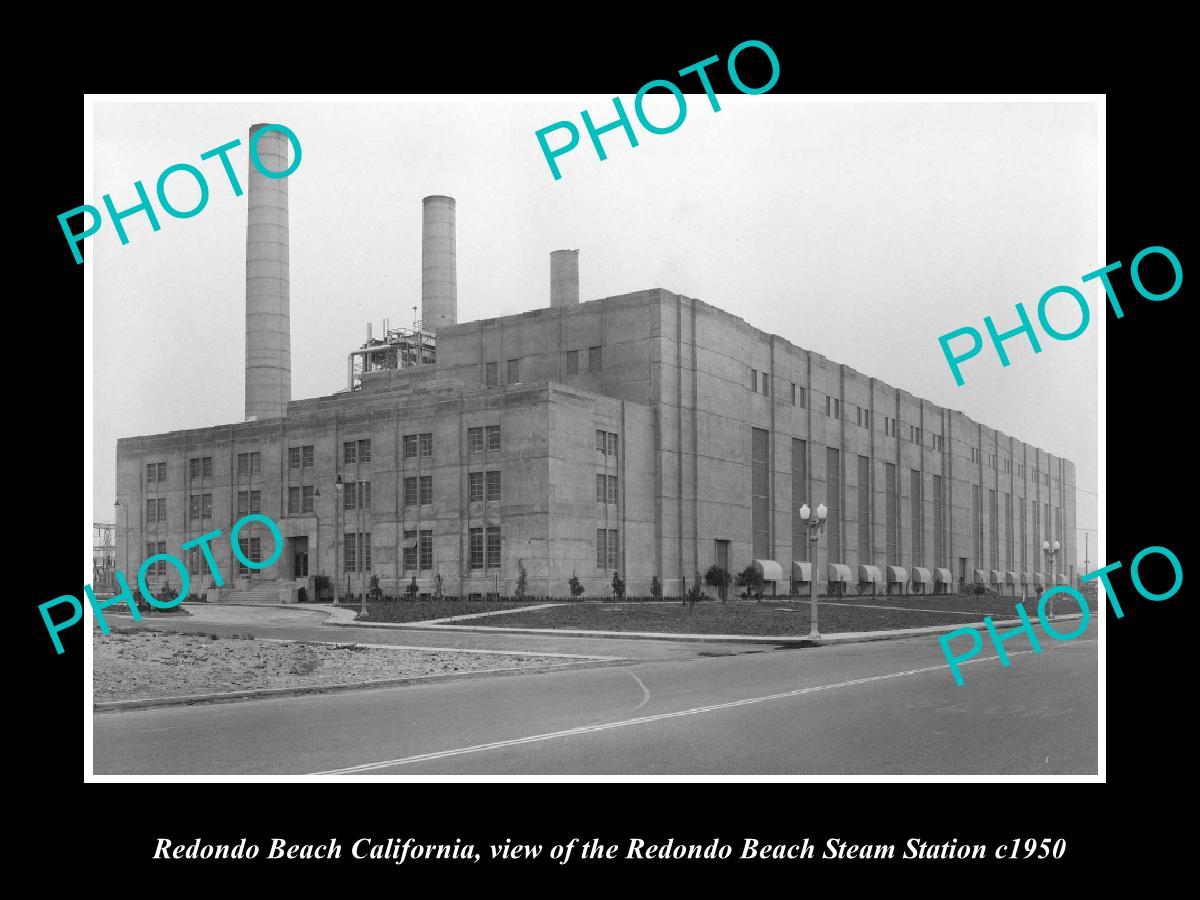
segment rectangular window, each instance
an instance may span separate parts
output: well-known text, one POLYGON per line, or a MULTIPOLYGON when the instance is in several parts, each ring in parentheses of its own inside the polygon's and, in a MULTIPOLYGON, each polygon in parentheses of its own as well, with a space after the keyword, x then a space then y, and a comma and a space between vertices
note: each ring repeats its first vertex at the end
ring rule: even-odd
POLYGON ((1025 505, 1025 498, 1018 498, 1016 507, 1017 529, 1017 538, 1019 549, 1019 572, 1023 572, 1027 571, 1027 553, 1025 505))
POLYGON ((419 435, 419 444, 420 456, 423 458, 432 458, 432 433, 423 433, 419 435))
POLYGON ((310 468, 314 467, 315 449, 314 445, 306 445, 302 447, 302 468, 310 468))
POLYGON ((147 500, 147 514, 146 519, 148 523, 166 522, 166 498, 151 498, 147 500))
POLYGON ((618 531, 614 529, 596 529, 596 564, 598 569, 611 569, 615 571, 619 568, 619 550, 618 531))
POLYGON ((826 532, 828 536, 829 560, 833 562, 843 562, 840 528, 840 502, 842 481, 840 451, 834 448, 827 448, 827 473, 828 495, 827 505, 828 513, 826 532))
POLYGON ((501 449, 501 425, 493 425, 491 426, 486 426, 486 437, 487 449, 490 451, 495 450, 497 451, 501 449))
POLYGON ((343 443, 343 463, 347 465, 357 464, 357 443, 353 441, 343 443))
POLYGON ((202 495, 202 504, 201 513, 202 519, 210 519, 213 517, 212 508, 212 493, 206 493, 202 495))
POLYGON ((1043 540, 1053 543, 1054 535, 1051 529, 1051 504, 1047 502, 1043 504, 1044 516, 1044 531, 1045 535, 1043 540))
POLYGON ((791 405, 795 406, 797 403, 797 387, 794 382, 790 384, 791 398, 791 405))
POLYGON ((146 465, 146 479, 148 483, 157 483, 157 467, 155 463, 150 463, 146 465))
POLYGON ((289 468, 297 470, 301 468, 302 456, 300 447, 290 447, 288 451, 289 464, 289 468))
POLYGON ((606 453, 606 432, 600 430, 595 431, 596 436, 595 449, 602 453, 606 453))
POLYGON ((489 502, 499 502, 501 499, 501 473, 498 469, 486 472, 486 500, 489 502))
POLYGON ((798 405, 802 408, 807 408, 807 389, 803 387, 798 387, 797 390, 798 405))
POLYGON ((498 386, 498 362, 488 362, 486 365, 486 375, 485 382, 486 386, 498 386))
POLYGON ((301 492, 299 486, 288 486, 288 515, 294 515, 300 513, 301 503, 301 492))
POLYGON ((357 572, 357 563, 356 550, 357 542, 355 533, 346 533, 344 536, 344 545, 343 558, 344 572, 349 573, 357 572))
POLYGON ((579 350, 571 350, 566 352, 565 357, 565 374, 569 376, 578 374, 579 368, 579 350))
POLYGON ((596 486, 596 503, 606 503, 606 484, 605 477, 602 473, 595 476, 596 486))
POLYGON ((618 531, 615 529, 608 529, 608 568, 615 571, 619 568, 619 552, 618 531))
POLYGON ((193 458, 189 460, 189 480, 196 480, 200 478, 201 466, 201 458, 193 458))
POLYGON ((314 486, 310 485, 302 486, 302 504, 301 513, 312 513, 314 510, 314 486))
POLYGON ((989 563, 991 568, 1000 569, 999 554, 998 504, 996 490, 989 490, 989 497, 989 563))
POLYGON ((484 497, 483 472, 471 472, 468 474, 469 502, 483 502, 484 497))
POLYGON ((194 575, 201 574, 201 551, 199 547, 195 547, 188 550, 187 558, 189 574, 194 575))
POLYGON ((343 500, 343 510, 354 510, 355 508, 357 494, 356 485, 353 481, 344 485, 342 490, 343 500))
POLYGON ((888 462, 885 466, 885 490, 886 564, 899 565, 898 542, 898 489, 896 465, 888 462))
POLYGON ((403 566, 405 570, 416 570, 418 567, 418 561, 417 532, 414 530, 407 530, 403 532, 403 566))
POLYGON ((981 486, 972 484, 972 507, 973 525, 975 533, 975 566, 982 569, 984 565, 983 554, 983 515, 981 499, 981 486))
POLYGON ((755 559, 769 559, 774 558, 770 552, 769 491, 768 463, 769 433, 764 429, 752 428, 751 467, 752 529, 752 550, 755 559))
POLYGON ((1014 529, 1012 495, 1007 492, 1004 496, 1004 513, 1006 524, 1006 544, 1005 563, 1006 569, 1011 570, 1016 568, 1014 561, 1014 529))
POLYGON ((260 474, 261 470, 261 452, 256 452, 242 453, 238 454, 238 476, 244 476, 260 474))
POLYGON ((808 561, 808 543, 807 527, 799 514, 800 509, 808 500, 807 461, 807 446, 805 440, 793 438, 791 444, 791 484, 792 558, 796 561, 808 561))
POLYGON ((912 566, 918 566, 922 564, 923 558, 923 486, 921 471, 913 469, 911 473, 911 498, 912 566))
POLYGON ((750 370, 750 387, 753 393, 757 393, 759 389, 758 384, 758 371, 752 368, 750 370))
POLYGON ((603 366, 603 359, 602 346, 589 347, 589 373, 598 373, 602 372, 603 366))
POLYGON ((372 536, 370 532, 362 533, 360 543, 363 560, 362 565, 362 571, 366 572, 370 572, 372 568, 372 536))
POLYGON ((483 528, 479 527, 469 528, 469 564, 471 569, 482 569, 484 565, 484 541, 483 528))
POLYGON ((433 568, 433 534, 432 530, 427 529, 420 531, 419 540, 419 566, 421 570, 429 570, 433 568))
POLYGON ((863 427, 863 415, 864 411, 862 407, 856 407, 856 423, 858 427, 863 427))
POLYGON ((418 479, 415 477, 406 477, 404 480, 404 506, 411 507, 418 505, 418 479))
MULTIPOLYGON (((256 563, 261 562, 261 539, 257 537, 251 537, 249 538, 239 538, 239 547, 243 556, 252 562, 256 563)), ((243 575, 247 574, 251 571, 251 567, 245 565, 239 558, 238 563, 239 574, 243 575)))
POLYGON ((607 433, 606 454, 615 458, 617 455, 618 439, 618 435, 614 433, 607 433))
POLYGON ((617 496, 618 492, 617 487, 617 476, 609 475, 611 476, 607 476, 607 503, 615 505, 618 503, 617 496))
MULTIPOLYGON (((1040 506, 1039 501, 1032 501, 1031 511, 1032 539, 1031 544, 1034 551, 1034 559, 1040 562, 1041 543, 1040 530, 1040 506)), ((1040 564, 1035 563, 1035 568, 1040 568, 1040 564)))
POLYGON ((945 501, 943 476, 933 475, 933 494, 934 558, 933 563, 936 567, 944 562, 944 505, 945 501))
POLYGON ((871 460, 868 456, 858 455, 858 483, 857 487, 858 505, 858 555, 860 564, 869 565, 871 560, 870 548, 871 542, 871 460))
MULTIPOLYGON (((362 439, 357 442, 358 459, 359 463, 366 463, 371 461, 371 444, 370 439, 362 439)), ((369 542, 369 534, 367 539, 369 542)))
POLYGON ((358 484, 358 500, 359 508, 369 511, 371 507, 371 481, 360 481, 358 484))
POLYGON ((486 530, 486 560, 485 564, 486 568, 500 568, 501 564, 501 530, 499 526, 489 526, 486 530))
POLYGON ((403 457, 406 459, 416 458, 418 453, 418 436, 414 434, 403 436, 403 457))
POLYGON ((429 505, 433 503, 432 480, 432 476, 420 476, 420 501, 421 505, 429 505))
POLYGON ((201 517, 201 495, 192 494, 189 498, 189 519, 192 521, 198 521, 201 517))
POLYGON ((481 427, 468 428, 468 448, 470 453, 478 452, 482 452, 484 448, 483 431, 481 427))
POLYGON ((520 359, 511 359, 507 361, 507 383, 514 384, 520 382, 520 359))
POLYGON ((762 373, 761 384, 762 394, 765 396, 770 396, 770 377, 766 372, 762 373))

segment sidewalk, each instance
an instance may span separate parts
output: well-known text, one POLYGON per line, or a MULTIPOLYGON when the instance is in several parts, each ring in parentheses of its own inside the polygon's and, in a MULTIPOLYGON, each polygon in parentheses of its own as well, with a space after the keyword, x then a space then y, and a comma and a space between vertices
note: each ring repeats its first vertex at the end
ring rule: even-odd
MULTIPOLYGON (((985 628, 982 621, 894 630, 824 634, 818 639, 795 635, 764 636, 735 634, 731 635, 552 629, 494 627, 487 626, 409 623, 379 623, 348 621, 336 621, 332 619, 326 624, 349 627, 420 630, 425 631, 436 630, 470 632, 548 635, 576 637, 696 641, 764 643, 811 646, 885 640, 941 634, 969 627, 985 628)), ((1022 625, 1020 618, 993 622, 997 628, 1022 625)), ((1055 617, 1055 622, 1082 618, 1081 614, 1055 617)))

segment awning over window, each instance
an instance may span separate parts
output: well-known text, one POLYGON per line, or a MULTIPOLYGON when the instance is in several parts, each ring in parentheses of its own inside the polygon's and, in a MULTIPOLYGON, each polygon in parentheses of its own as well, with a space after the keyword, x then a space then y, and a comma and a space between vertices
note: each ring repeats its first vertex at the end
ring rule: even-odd
POLYGON ((828 568, 828 580, 831 582, 850 583, 851 579, 851 571, 849 565, 829 563, 828 568))
POLYGON ((1047 581, 1045 573, 1039 572, 1034 573, 1035 580, 1034 584, 1045 585, 1047 581))
POLYGON ((1021 572, 1021 583, 1025 585, 1032 585, 1037 583, 1035 573, 1031 572, 1021 572))
POLYGON ((1065 573, 1056 573, 1056 583, 1065 585, 1069 583, 1069 581, 1065 573))
POLYGON ((1011 571, 1005 572, 1006 584, 1011 584, 1015 585, 1019 583, 1018 578, 1016 573, 1011 571))
POLYGON ((780 564, 773 560, 759 560, 755 559, 754 564, 762 576, 764 582, 779 582, 783 580, 782 575, 782 568, 780 564))
POLYGON ((974 583, 986 583, 986 574, 984 570, 980 569, 973 569, 974 579, 974 583))
POLYGON ((932 576, 929 568, 917 567, 913 567, 912 574, 912 582, 922 584, 932 584, 932 576))
POLYGON ((908 580, 908 573, 904 568, 897 566, 887 566, 887 578, 889 583, 906 583, 908 580))
POLYGON ((812 580, 811 572, 812 564, 808 562, 792 562, 792 581, 808 583, 812 580))
POLYGON ((1003 580, 1000 570, 990 570, 990 583, 995 584, 1003 584, 1003 580))
POLYGON ((952 576, 950 570, 945 568, 935 568, 935 577, 936 583, 943 584, 952 584, 952 576))
POLYGON ((858 570, 858 579, 861 583, 884 584, 882 573, 877 566, 869 565, 859 565, 858 570))

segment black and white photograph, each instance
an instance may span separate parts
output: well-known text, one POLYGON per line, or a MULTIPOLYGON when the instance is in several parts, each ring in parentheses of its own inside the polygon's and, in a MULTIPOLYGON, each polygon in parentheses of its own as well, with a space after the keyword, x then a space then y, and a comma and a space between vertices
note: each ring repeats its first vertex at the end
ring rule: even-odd
MULTIPOLYGON (((451 779, 467 777, 901 779, 960 776, 1102 781, 1102 541, 1099 335, 1104 315, 1104 96, 808 96, 771 91, 772 52, 754 41, 703 71, 675 75, 635 95, 89 97, 91 175, 82 208, 63 220, 63 256, 84 256, 91 334, 90 518, 94 545, 90 597, 80 596, 89 678, 89 778, 451 779)), ((1169 291, 1173 256, 1155 251, 1138 262, 1147 292, 1169 291)), ((66 602, 44 613, 51 638, 72 610, 66 602)))

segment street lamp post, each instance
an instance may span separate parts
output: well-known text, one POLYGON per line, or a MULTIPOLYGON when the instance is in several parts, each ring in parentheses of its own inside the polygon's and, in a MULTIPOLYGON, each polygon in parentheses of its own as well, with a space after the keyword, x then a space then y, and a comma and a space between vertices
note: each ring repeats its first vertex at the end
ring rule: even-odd
POLYGON ((333 585, 335 606, 340 603, 339 592, 339 583, 341 574, 338 570, 341 566, 340 560, 342 536, 340 522, 340 515, 342 503, 342 493, 343 487, 342 476, 339 472, 335 478, 335 571, 332 579, 333 585))
MULTIPOLYGON (((1042 546, 1043 552, 1046 558, 1048 569, 1047 574, 1050 579, 1054 581, 1056 571, 1054 567, 1056 558, 1061 549, 1061 545, 1059 541, 1055 540, 1052 545, 1049 541, 1044 541, 1042 546)), ((1050 598, 1048 618, 1054 620, 1054 594, 1050 598)))
POLYGON ((807 526, 812 549, 811 557, 810 588, 810 632, 808 636, 811 639, 819 639, 817 590, 818 570, 818 539, 825 526, 828 512, 826 506, 822 503, 817 506, 815 519, 810 522, 811 512, 806 502, 799 510, 800 518, 807 526))

